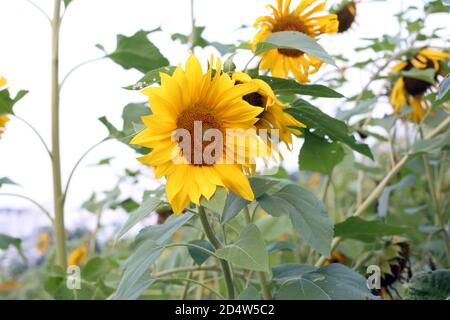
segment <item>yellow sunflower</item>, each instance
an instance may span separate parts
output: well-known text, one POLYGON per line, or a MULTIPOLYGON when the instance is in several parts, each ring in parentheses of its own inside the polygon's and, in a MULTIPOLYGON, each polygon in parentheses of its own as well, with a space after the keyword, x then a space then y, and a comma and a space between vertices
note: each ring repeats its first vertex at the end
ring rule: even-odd
MULTIPOLYGON (((257 43, 264 41, 270 34, 283 31, 294 31, 301 32, 311 37, 316 37, 325 33, 332 34, 337 32, 338 28, 338 22, 336 14, 323 14, 326 5, 326 1, 308 0, 300 0, 300 2, 294 10, 290 11, 291 0, 277 0, 277 8, 271 5, 267 5, 273 12, 273 16, 262 16, 258 18, 255 23, 255 27, 259 27, 260 31, 255 36, 253 42, 253 48, 256 48, 257 43)), ((273 76, 288 78, 290 71, 299 82, 308 82, 308 76, 318 71, 323 63, 323 62, 307 53, 298 50, 290 49, 272 49, 261 54, 261 60, 260 69, 265 70, 270 70, 273 76)))
POLYGON ((50 237, 48 233, 46 232, 42 232, 39 236, 39 240, 36 247, 39 252, 43 254, 44 253, 45 253, 49 245, 50 237))
MULTIPOLYGON (((5 115, 1 115, 0 113, 0 139, 5 130, 6 124, 10 119, 5 115)), ((0 76, 0 90, 7 82, 6 78, 5 78, 2 76, 0 76)))
POLYGON ((73 250, 70 254, 67 260, 67 263, 69 266, 74 265, 78 265, 78 266, 84 262, 87 258, 88 254, 88 248, 87 243, 83 243, 83 244, 73 250))
POLYGON ((222 68, 221 61, 217 61, 214 77, 212 67, 215 62, 211 58, 209 70, 204 74, 197 58, 191 55, 187 61, 185 70, 179 65, 172 76, 161 73, 161 87, 149 87, 141 91, 148 97, 152 115, 141 117, 146 128, 134 137, 130 143, 152 148, 152 152, 138 159, 143 163, 154 167, 156 178, 167 177, 166 194, 174 212, 179 214, 192 202, 198 205, 202 196, 209 200, 219 186, 231 190, 245 199, 253 200, 254 196, 248 180, 243 171, 244 164, 226 162, 222 160, 231 153, 233 157, 247 157, 249 153, 248 140, 257 140, 255 124, 262 109, 251 105, 242 98, 259 89, 255 83, 249 83, 236 85, 229 75, 221 72, 222 68), (223 139, 228 142, 221 145, 216 139, 208 145, 202 141, 196 143, 196 127, 200 122, 202 126, 199 133, 203 138, 209 129, 214 129, 222 134, 223 139), (254 131, 253 135, 249 134, 243 142, 239 139, 230 145, 228 139, 230 130, 250 130, 254 131), (182 146, 184 138, 180 141, 176 135, 180 132, 187 132, 193 139, 190 153, 182 146), (203 156, 211 145, 221 148, 213 161, 203 156))
POLYGON ((349 30, 355 21, 356 15, 357 10, 355 1, 344 0, 335 10, 332 10, 337 16, 339 24, 338 29, 338 33, 343 33, 349 30))
MULTIPOLYGON (((253 79, 245 73, 241 72, 234 72, 232 77, 236 82, 236 84, 249 83, 255 84, 258 90, 244 96, 243 99, 253 106, 259 107, 264 109, 258 117, 258 122, 254 125, 259 129, 265 129, 269 134, 273 128, 278 130, 278 138, 285 143, 290 151, 292 148, 292 135, 300 135, 301 131, 292 127, 306 127, 304 124, 298 121, 289 114, 283 111, 289 107, 278 100, 270 86, 262 80, 258 79, 253 79)), ((277 146, 271 146, 272 148, 277 146)))
MULTIPOLYGON (((411 112, 408 116, 408 118, 417 123, 424 117, 425 111, 430 107, 424 96, 425 92, 431 88, 433 84, 419 79, 403 76, 399 76, 392 90, 391 97, 391 103, 394 108, 394 112, 397 113, 406 105, 411 106, 411 112)), ((419 69, 433 69, 435 73, 435 84, 437 84, 437 76, 442 74, 440 63, 442 61, 450 59, 450 54, 445 52, 429 49, 422 49, 412 58, 401 62, 392 68, 392 73, 396 73, 402 71, 407 71, 414 68, 419 69)))

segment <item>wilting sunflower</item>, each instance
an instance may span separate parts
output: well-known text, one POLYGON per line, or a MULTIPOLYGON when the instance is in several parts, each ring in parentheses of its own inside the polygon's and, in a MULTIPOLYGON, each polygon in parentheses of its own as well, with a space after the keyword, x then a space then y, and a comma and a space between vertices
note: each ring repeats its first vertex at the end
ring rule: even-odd
POLYGON ((410 115, 407 116, 414 122, 420 122, 429 106, 424 96, 424 95, 433 85, 437 84, 438 75, 443 75, 440 63, 442 61, 450 59, 450 54, 445 52, 429 49, 423 49, 410 59, 401 62, 392 68, 392 72, 395 73, 403 71, 408 71, 414 68, 417 69, 433 69, 435 74, 434 81, 436 82, 433 84, 423 80, 405 76, 399 76, 393 88, 391 95, 391 103, 394 108, 394 112, 398 113, 404 106, 408 105, 412 108, 410 115))
POLYGON ((83 263, 87 258, 88 254, 88 248, 87 243, 83 243, 83 244, 73 250, 70 254, 67 260, 67 264, 70 266, 73 265, 79 265, 83 263))
POLYGON ((350 29, 354 22, 356 17, 356 1, 343 0, 335 9, 331 11, 336 14, 339 22, 338 31, 338 33, 343 33, 350 29))
POLYGON ((229 157, 231 152, 233 158, 247 157, 248 153, 247 143, 252 139, 257 140, 255 123, 259 121, 258 117, 262 110, 258 107, 252 106, 242 98, 258 90, 257 84, 251 83, 235 85, 229 75, 221 72, 222 68, 220 60, 217 61, 214 77, 212 73, 213 59, 211 59, 208 71, 204 74, 197 58, 191 55, 186 64, 185 70, 179 65, 172 76, 161 73, 161 87, 149 87, 141 91, 148 97, 152 115, 141 117, 146 128, 134 137, 130 143, 152 148, 150 153, 140 158, 140 161, 155 168, 155 175, 159 178, 164 176, 167 178, 166 189, 167 198, 175 213, 180 213, 192 202, 198 205, 202 196, 209 200, 218 187, 224 187, 231 190, 245 199, 253 200, 254 196, 248 180, 243 171, 243 164, 226 162, 221 157, 229 157), (201 122, 201 136, 208 129, 216 129, 228 143, 229 130, 244 130, 253 129, 253 135, 247 134, 244 147, 241 140, 231 145, 227 143, 220 144, 216 139, 208 145, 202 141, 195 145, 196 125, 201 122), (191 153, 183 152, 182 141, 173 137, 175 132, 186 131, 192 138, 191 153), (214 153, 217 159, 207 159, 202 156, 215 142, 220 149, 221 156, 214 153), (238 152, 245 152, 245 154, 235 154, 238 152))
MULTIPOLYGON (((5 130, 6 123, 10 120, 8 116, 0 114, 0 139, 5 130)), ((7 82, 6 78, 5 78, 2 76, 0 76, 0 90, 7 82)))
MULTIPOLYGON (((255 27, 259 27, 260 31, 255 36, 253 42, 253 48, 256 48, 257 43, 264 41, 270 34, 283 31, 294 31, 301 32, 311 37, 316 37, 325 33, 332 34, 338 31, 338 22, 336 14, 327 14, 323 12, 326 5, 326 0, 321 1, 313 0, 302 0, 292 12, 290 9, 291 0, 277 0, 277 8, 271 5, 267 5, 273 12, 273 16, 262 16, 258 18, 255 23, 255 27)), ((273 76, 288 78, 290 71, 299 82, 308 82, 308 76, 318 71, 323 63, 322 61, 307 53, 298 50, 290 49, 272 49, 261 54, 262 57, 260 67, 263 70, 270 70, 273 76)))
MULTIPOLYGON (((244 84, 248 83, 255 84, 257 91, 244 96, 243 99, 253 106, 263 108, 262 113, 258 117, 258 122, 254 125, 259 129, 265 129, 270 134, 271 130, 276 129, 278 130, 279 139, 285 143, 290 151, 292 147, 292 135, 300 135, 300 131, 293 127, 306 127, 305 125, 295 119, 288 113, 283 111, 289 107, 278 100, 270 86, 262 80, 258 79, 253 79, 245 73, 241 72, 234 72, 232 77, 236 82, 236 84, 244 84)), ((274 148, 277 146, 272 146, 270 147, 274 148)))

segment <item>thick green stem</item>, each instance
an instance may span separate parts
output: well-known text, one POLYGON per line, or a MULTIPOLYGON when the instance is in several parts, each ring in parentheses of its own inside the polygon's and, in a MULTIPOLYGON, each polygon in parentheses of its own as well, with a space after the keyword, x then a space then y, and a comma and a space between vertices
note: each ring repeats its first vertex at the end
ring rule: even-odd
POLYGON ((65 270, 67 267, 66 255, 64 214, 63 205, 63 198, 61 178, 61 171, 59 133, 59 104, 60 100, 59 93, 59 35, 61 19, 60 17, 61 5, 61 0, 54 0, 54 9, 52 23, 52 45, 51 76, 51 96, 52 124, 52 163, 53 177, 54 209, 55 213, 54 222, 54 230, 56 242, 56 260, 58 265, 65 270))
MULTIPOLYGON (((266 275, 263 271, 258 271, 257 273, 259 280, 263 297, 266 300, 272 300, 272 298, 267 282, 266 275)), ((252 222, 248 207, 246 206, 245 206, 243 212, 244 210, 244 217, 247 224, 249 224, 252 222)))
POLYGON ((438 197, 434 176, 431 170, 431 167, 429 163, 428 156, 424 154, 423 159, 426 174, 429 186, 431 198, 432 200, 435 212, 435 222, 438 227, 442 229, 443 238, 444 246, 446 250, 448 264, 450 265, 450 243, 447 231, 445 227, 445 216, 441 209, 440 203, 438 197))
MULTIPOLYGON (((209 223, 207 215, 203 206, 199 206, 198 209, 200 220, 204 230, 206 236, 216 250, 222 248, 222 244, 220 242, 216 237, 209 223)), ((231 268, 229 264, 226 260, 219 259, 224 275, 225 282, 227 287, 228 295, 228 299, 234 299, 235 297, 231 268)))

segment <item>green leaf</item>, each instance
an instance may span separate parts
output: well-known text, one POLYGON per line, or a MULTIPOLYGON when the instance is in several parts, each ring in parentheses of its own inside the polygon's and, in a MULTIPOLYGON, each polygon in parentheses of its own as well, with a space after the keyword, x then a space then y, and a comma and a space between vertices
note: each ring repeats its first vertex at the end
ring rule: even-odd
POLYGON ((21 251, 21 239, 12 237, 5 234, 0 234, 0 249, 2 250, 6 250, 10 247, 8 246, 13 246, 19 251, 21 251))
MULTIPOLYGON (((285 281, 277 292, 276 299, 285 300, 360 300, 375 299, 367 287, 365 278, 342 264, 332 264, 322 268, 307 272, 301 271, 299 275, 293 277, 285 281)), ((307 270, 309 266, 304 267, 307 270)))
POLYGON ((330 88, 326 86, 320 85, 311 85, 301 84, 294 80, 274 77, 264 76, 259 76, 259 78, 267 83, 273 89, 275 93, 282 95, 283 94, 295 94, 312 96, 316 97, 335 98, 340 98, 344 97, 343 95, 330 88))
POLYGON ((446 101, 450 100, 450 75, 447 75, 446 77, 441 83, 439 87, 439 91, 437 97, 435 99, 439 101, 439 103, 447 102, 446 101))
POLYGON ((68 6, 73 0, 63 0, 63 1, 66 9, 68 6))
POLYGON ((274 216, 279 216, 283 214, 288 215, 294 228, 304 240, 308 244, 323 255, 329 257, 330 253, 331 243, 333 236, 333 226, 331 221, 328 216, 326 208, 320 200, 310 191, 294 184, 289 184, 277 192, 271 195, 265 194, 257 200, 261 207, 268 213, 274 216))
POLYGON ((272 243, 267 246, 267 250, 268 252, 283 251, 296 251, 298 248, 298 246, 294 243, 286 241, 277 241, 272 243))
POLYGON ((147 197, 143 202, 139 208, 132 212, 131 212, 127 221, 117 234, 117 239, 121 239, 131 228, 154 212, 163 202, 159 199, 154 197, 147 197))
POLYGON ((373 109, 373 105, 377 102, 377 97, 374 97, 374 98, 366 100, 360 101, 355 107, 348 110, 344 110, 338 109, 336 116, 336 118, 340 120, 345 121, 349 120, 352 116, 358 115, 365 114, 369 112, 373 109))
MULTIPOLYGON (((188 247, 188 249, 189 253, 196 264, 200 266, 210 257, 207 253, 203 251, 193 247, 188 247)), ((216 251, 215 250, 213 246, 208 241, 204 240, 193 240, 188 243, 193 244, 204 248, 212 252, 216 251)))
POLYGON ((335 141, 334 142, 330 142, 306 131, 304 136, 305 140, 299 155, 299 162, 300 170, 307 171, 319 172, 330 176, 335 166, 341 162, 344 158, 345 154, 344 150, 341 144, 335 141))
POLYGON ((288 216, 284 215, 279 217, 275 217, 270 215, 266 215, 255 222, 258 227, 263 235, 264 239, 268 242, 276 241, 280 236, 286 233, 287 229, 291 224, 288 216))
POLYGON ((161 67, 150 71, 145 74, 138 82, 132 85, 125 87, 124 88, 124 89, 131 90, 141 90, 152 85, 156 83, 160 83, 161 81, 160 73, 164 73, 170 75, 172 75, 176 68, 177 67, 171 66, 164 66, 166 67, 161 67))
POLYGON ((98 283, 104 279, 108 274, 116 265, 112 260, 102 257, 94 257, 88 261, 83 268, 81 274, 83 279, 90 282, 98 283))
POLYGON ((126 69, 131 69, 133 68, 143 73, 169 65, 169 61, 165 58, 154 44, 148 40, 148 34, 156 31, 160 31, 160 27, 151 31, 146 31, 140 30, 130 37, 122 35, 117 35, 117 46, 116 50, 108 55, 109 58, 126 69))
POLYGON ((260 300, 260 294, 258 290, 252 286, 249 286, 242 291, 237 298, 237 300, 260 300))
POLYGON ((381 218, 385 218, 387 214, 388 210, 390 195, 392 191, 403 189, 411 186, 415 184, 416 178, 414 175, 409 175, 405 177, 398 183, 393 185, 391 185, 386 187, 379 198, 378 203, 378 216, 381 218))
POLYGON ((305 52, 322 61, 330 64, 337 67, 332 57, 312 38, 300 32, 292 31, 283 31, 270 34, 265 40, 265 42, 258 43, 255 52, 258 55, 266 51, 279 48, 286 49, 292 49, 299 50, 305 52))
POLYGON ((415 274, 408 285, 407 296, 408 299, 417 300, 448 300, 450 296, 450 269, 442 269, 444 270, 439 270, 427 272, 422 272, 415 274))
POLYGON ((203 206, 212 211, 218 213, 222 212, 224 209, 225 202, 228 194, 226 189, 225 188, 217 187, 216 191, 212 197, 208 201, 206 198, 202 197, 200 201, 202 206, 203 206))
POLYGON ((435 137, 436 138, 420 140, 414 143, 411 148, 410 154, 415 155, 435 153, 450 146, 450 130, 448 130, 442 134, 435 137))
POLYGON ((371 221, 364 220, 358 217, 351 217, 346 220, 342 222, 335 225, 335 236, 344 238, 351 239, 359 240, 365 242, 373 242, 378 238, 383 236, 398 235, 403 234, 409 230, 409 228, 396 226, 387 224, 379 220, 371 221))
POLYGON ((3 177, 1 178, 0 179, 0 189, 3 185, 7 184, 12 185, 19 185, 7 177, 3 177))
POLYGON ((164 249, 164 244, 172 237, 174 233, 192 218, 192 214, 186 213, 186 214, 170 217, 164 224, 147 227, 141 230, 137 237, 135 242, 136 246, 133 252, 127 260, 125 264, 125 270, 114 297, 117 300, 127 300, 136 299, 150 285, 155 281, 148 273, 150 267, 159 257, 164 249))
POLYGON ((272 267, 272 280, 277 281, 283 281, 300 278, 301 276, 305 274, 316 270, 317 268, 313 266, 308 265, 304 265, 296 263, 285 263, 287 264, 282 264, 272 267))
POLYGON ((427 82, 431 84, 434 84, 435 80, 435 70, 431 68, 427 69, 418 69, 414 68, 409 70, 399 72, 399 74, 403 76, 408 78, 412 78, 420 80, 427 82))
POLYGON ((333 118, 324 113, 317 108, 301 98, 294 103, 292 108, 289 108, 285 111, 292 115, 298 120, 305 124, 310 132, 312 131, 317 135, 325 136, 334 141, 338 141, 344 143, 354 150, 372 159, 374 158, 367 144, 357 142, 354 136, 350 133, 347 125, 341 121, 333 118))
MULTIPOLYGON (((224 224, 228 222, 236 216, 244 207, 250 203, 250 202, 240 197, 234 193, 230 191, 226 200, 222 214, 221 223, 224 224)), ((255 198, 256 199, 261 196, 270 189, 280 183, 278 180, 268 178, 260 177, 250 177, 250 182, 255 198)))
POLYGON ((0 115, 9 114, 14 114, 13 109, 14 105, 25 96, 28 92, 29 91, 24 90, 20 90, 14 98, 11 97, 8 89, 5 89, 0 91, 0 115))
POLYGON ((264 240, 257 226, 253 224, 249 224, 242 229, 239 240, 233 244, 228 245, 216 251, 216 255, 223 259, 228 261, 239 267, 251 270, 269 272, 269 259, 264 240))

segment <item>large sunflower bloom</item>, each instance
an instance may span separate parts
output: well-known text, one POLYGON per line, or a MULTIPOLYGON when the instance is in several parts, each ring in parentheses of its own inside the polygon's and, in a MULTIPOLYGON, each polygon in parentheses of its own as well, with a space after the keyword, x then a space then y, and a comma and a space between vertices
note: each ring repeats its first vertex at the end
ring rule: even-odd
MULTIPOLYGON (((10 120, 8 116, 0 114, 0 139, 5 130, 6 124, 9 120, 10 120)), ((6 78, 5 78, 2 76, 0 76, 0 90, 7 82, 6 78)))
MULTIPOLYGON (((419 79, 403 76, 399 76, 393 88, 391 95, 391 103, 394 108, 394 112, 397 113, 406 105, 411 106, 411 113, 407 116, 414 122, 420 122, 429 106, 429 105, 424 96, 427 90, 431 88, 433 84, 419 79)), ((433 69, 435 73, 435 84, 437 84, 437 76, 442 74, 440 63, 442 61, 450 59, 450 54, 445 52, 429 49, 423 49, 416 54, 413 58, 401 62, 392 68, 392 73, 410 70, 414 68, 419 69, 433 69)))
MULTIPOLYGON (((232 77, 236 82, 236 84, 243 83, 251 83, 257 86, 257 91, 244 96, 243 99, 253 106, 263 108, 262 112, 258 117, 258 121, 255 125, 258 130, 265 129, 270 134, 273 129, 278 130, 278 138, 285 143, 290 151, 292 148, 292 135, 300 135, 301 131, 292 127, 306 127, 304 124, 298 121, 285 111, 289 106, 278 100, 270 86, 262 80, 258 79, 253 79, 245 73, 241 72, 234 72, 232 77)), ((277 146, 271 146, 272 148, 277 146)))
MULTIPOLYGON (((236 85, 232 79, 225 73, 221 72, 221 61, 217 61, 215 75, 212 77, 212 58, 209 70, 204 74, 197 58, 191 55, 186 64, 185 71, 179 65, 172 76, 161 73, 161 87, 149 87, 141 91, 148 97, 152 115, 141 117, 147 127, 134 137, 130 143, 144 146, 153 149, 150 153, 140 158, 140 161, 155 168, 156 178, 167 177, 166 190, 167 198, 175 213, 180 213, 192 202, 198 205, 202 196, 209 200, 219 186, 229 189, 247 200, 253 200, 254 196, 248 180, 244 173, 242 164, 217 161, 210 163, 201 158, 199 163, 191 164, 195 154, 184 154, 179 141, 174 138, 174 132, 184 129, 189 132, 190 136, 195 136, 194 122, 201 121, 203 130, 212 128, 220 131, 223 137, 227 140, 228 131, 233 129, 244 130, 253 129, 255 135, 249 138, 256 138, 256 129, 254 125, 258 120, 257 116, 261 113, 261 108, 255 107, 243 100, 244 96, 257 91, 257 86, 252 83, 236 85), (174 155, 182 157, 174 162, 174 155)), ((223 154, 228 157, 229 153, 236 153, 235 146, 239 150, 241 146, 238 141, 236 145, 223 144, 223 154)), ((204 150, 208 147, 201 143, 191 148, 192 152, 202 155, 204 150)))
MULTIPOLYGON (((338 31, 338 22, 336 14, 325 14, 321 11, 325 10, 326 0, 300 0, 300 2, 294 10, 290 11, 291 0, 277 0, 277 9, 271 5, 267 6, 273 11, 273 16, 262 16, 258 18, 255 23, 255 27, 259 27, 260 31, 255 36, 253 42, 253 48, 256 48, 257 43, 264 41, 270 34, 283 31, 294 31, 301 32, 313 38, 326 33, 332 34, 338 31)), ((308 82, 308 76, 318 71, 323 63, 322 61, 307 53, 298 50, 290 49, 272 49, 261 54, 262 59, 259 67, 263 70, 270 70, 273 76, 287 78, 291 72, 299 82, 308 82)))

